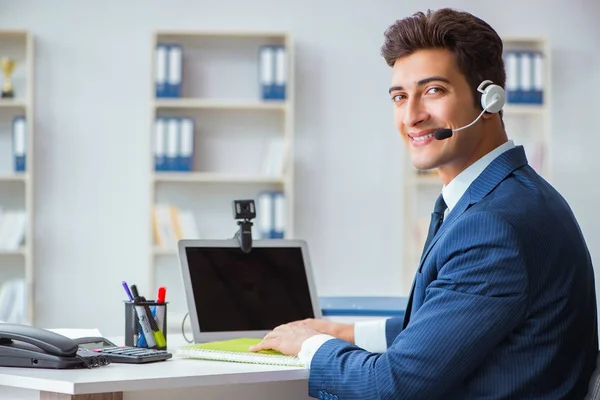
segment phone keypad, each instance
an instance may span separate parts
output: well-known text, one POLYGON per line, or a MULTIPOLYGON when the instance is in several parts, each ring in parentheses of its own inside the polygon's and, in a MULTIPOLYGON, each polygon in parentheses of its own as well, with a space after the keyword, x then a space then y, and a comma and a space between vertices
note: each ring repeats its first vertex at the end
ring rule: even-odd
POLYGON ((95 349, 91 351, 103 355, 110 359, 111 362, 116 363, 144 363, 158 361, 162 361, 171 358, 172 354, 164 350, 160 350, 127 346, 121 347, 107 347, 100 349, 95 349))

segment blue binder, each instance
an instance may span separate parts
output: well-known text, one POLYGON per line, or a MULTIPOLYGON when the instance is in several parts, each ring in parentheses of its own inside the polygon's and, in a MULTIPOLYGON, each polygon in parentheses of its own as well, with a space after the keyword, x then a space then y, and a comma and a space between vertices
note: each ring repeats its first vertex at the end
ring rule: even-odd
POLYGON ((168 46, 168 57, 167 80, 167 97, 173 98, 177 98, 181 97, 183 64, 183 50, 181 45, 173 44, 168 46))
POLYGON ((543 74, 544 66, 544 60, 543 53, 539 51, 533 52, 533 84, 532 103, 539 104, 543 104, 543 100, 544 72, 543 74))
POLYGON ((164 118, 157 118, 155 122, 155 134, 154 138, 155 142, 154 150, 155 160, 155 171, 167 171, 166 158, 166 140, 167 120, 164 118))
POLYGON ((178 161, 180 130, 180 122, 178 118, 167 118, 166 141, 166 171, 178 171, 178 161))
POLYGON ((155 94, 157 98, 164 98, 168 97, 167 79, 168 73, 168 46, 165 44, 158 44, 155 51, 155 82, 156 92, 155 94))
POLYGON ((286 51, 284 46, 274 46, 275 56, 275 74, 273 94, 273 98, 280 100, 285 100, 286 96, 287 70, 286 51))
POLYGON ((514 51, 507 51, 504 55, 504 59, 506 70, 506 99, 507 103, 518 103, 522 102, 522 94, 520 88, 520 70, 519 66, 520 62, 520 56, 518 52, 514 51))
POLYGON ((274 236, 274 200, 272 191, 262 191, 257 195, 256 204, 256 214, 257 212, 256 228, 258 234, 261 239, 272 239, 274 236))
POLYGON ((279 239, 283 239, 285 232, 285 200, 284 193, 280 191, 276 191, 271 193, 273 200, 273 221, 272 238, 279 239))
POLYGON ((22 172, 26 171, 26 151, 27 147, 26 136, 26 120, 24 116, 18 116, 13 119, 12 129, 13 145, 14 167, 14 172, 22 172))
POLYGON ((259 62, 258 64, 260 92, 262 100, 269 100, 277 98, 275 83, 275 61, 276 55, 274 46, 267 45, 259 47, 259 62))
POLYGON ((179 122, 180 125, 179 134, 178 168, 179 171, 189 172, 193 170, 194 137, 194 121, 190 118, 181 118, 179 122))

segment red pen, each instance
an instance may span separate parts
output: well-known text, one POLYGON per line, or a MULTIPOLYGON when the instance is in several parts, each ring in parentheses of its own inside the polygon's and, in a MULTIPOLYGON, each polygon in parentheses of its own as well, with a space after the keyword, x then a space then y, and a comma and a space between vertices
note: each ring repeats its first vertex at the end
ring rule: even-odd
MULTIPOLYGON (((163 332, 166 338, 166 332, 164 332, 166 328, 164 325, 166 310, 166 305, 157 305, 153 307, 153 315, 156 322, 159 328, 159 330, 163 332)), ((165 302, 166 294, 166 287, 162 286, 158 288, 158 292, 157 296, 156 303, 160 304, 165 302)))
POLYGON ((166 287, 162 286, 158 288, 157 303, 163 303, 165 302, 166 294, 166 287))

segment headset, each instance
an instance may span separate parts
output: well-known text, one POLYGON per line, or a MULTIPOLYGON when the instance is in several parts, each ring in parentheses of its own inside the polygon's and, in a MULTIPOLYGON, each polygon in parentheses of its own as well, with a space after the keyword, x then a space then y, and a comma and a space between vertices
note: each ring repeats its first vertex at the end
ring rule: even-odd
POLYGON ((485 112, 492 113, 498 113, 503 107, 505 103, 505 92, 503 88, 489 80, 485 80, 478 86, 477 91, 481 93, 481 105, 483 110, 475 120, 470 124, 457 129, 452 130, 450 128, 436 129, 433 134, 436 140, 443 140, 451 137, 453 133, 467 128, 476 123, 482 116, 485 112))

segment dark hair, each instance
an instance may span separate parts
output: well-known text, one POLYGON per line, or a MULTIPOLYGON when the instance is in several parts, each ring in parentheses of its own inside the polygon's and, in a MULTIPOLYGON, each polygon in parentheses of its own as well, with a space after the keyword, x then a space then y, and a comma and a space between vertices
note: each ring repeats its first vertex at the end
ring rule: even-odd
POLYGON ((458 66, 472 89, 476 105, 480 108, 480 95, 477 88, 483 80, 490 80, 494 83, 504 88, 506 79, 503 58, 503 43, 496 31, 486 22, 466 12, 457 11, 449 8, 445 8, 436 11, 428 10, 426 14, 422 12, 418 12, 409 17, 397 21, 384 32, 385 41, 381 49, 382 55, 389 66, 393 66, 397 58, 407 56, 419 50, 441 48, 446 49, 453 53, 458 66))

